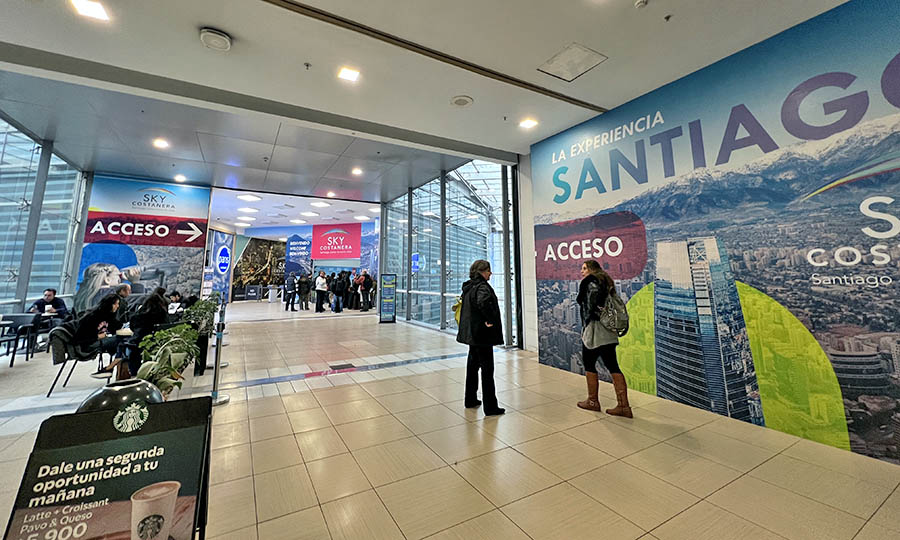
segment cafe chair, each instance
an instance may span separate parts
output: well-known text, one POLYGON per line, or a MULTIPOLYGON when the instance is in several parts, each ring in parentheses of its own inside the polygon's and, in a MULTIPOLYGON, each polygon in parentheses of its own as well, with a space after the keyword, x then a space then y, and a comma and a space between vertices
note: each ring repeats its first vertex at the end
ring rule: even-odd
POLYGON ((3 316, 3 321, 10 321, 11 324, 4 326, 0 335, 0 345, 6 343, 6 354, 11 356, 9 366, 13 367, 16 356, 18 354, 20 345, 24 352, 26 362, 30 359, 31 353, 30 346, 32 342, 34 330, 34 314, 27 313, 23 314, 8 314, 3 316))
POLYGON ((53 365, 60 365, 60 368, 47 394, 49 398, 68 362, 72 362, 72 367, 63 384, 63 388, 67 385, 73 373, 79 362, 92 361, 97 358, 98 349, 84 350, 72 343, 74 332, 74 322, 67 322, 51 330, 48 339, 53 365))

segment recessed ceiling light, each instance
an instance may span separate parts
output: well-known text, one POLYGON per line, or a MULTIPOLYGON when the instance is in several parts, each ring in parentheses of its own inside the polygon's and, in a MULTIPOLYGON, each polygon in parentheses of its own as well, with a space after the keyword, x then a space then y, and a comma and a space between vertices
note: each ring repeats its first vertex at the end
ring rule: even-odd
POLYGON ((243 221, 255 221, 256 219, 255 217, 247 216, 238 216, 237 219, 243 221))
POLYGON ((307 223, 306 220, 298 219, 294 219, 289 221, 292 223, 297 224, 303 224, 307 223))
POLYGON ((282 237, 278 239, 280 240, 278 241, 284 242, 288 241, 286 237, 282 237))
POLYGON ((259 210, 255 208, 247 207, 238 208, 239 213, 240 212, 249 213, 257 213, 259 210))
POLYGON ((432 229, 428 228, 424 229, 423 228, 423 232, 432 232, 432 229))
POLYGON ((335 192, 331 191, 330 190, 327 194, 327 197, 334 197, 336 196, 335 192))
POLYGON ((316 207, 322 208, 332 206, 328 203, 324 202, 317 201, 319 202, 315 202, 311 203, 311 206, 316 207))
POLYGON ((262 198, 255 195, 247 194, 243 194, 245 195, 241 195, 237 196, 238 199, 249 202, 253 202, 262 200, 262 198))
POLYGON ((319 216, 319 214, 315 212, 307 211, 303 212, 302 211, 301 215, 309 217, 314 217, 319 216))
POLYGON ((354 219, 362 221, 368 220, 370 219, 369 216, 362 215, 358 215, 354 217, 356 218, 354 219))
POLYGON ((351 170, 353 175, 358 176, 363 174, 363 170, 361 168, 357 167, 356 167, 351 170))
POLYGON ((250 225, 249 223, 239 222, 232 224, 237 227, 249 227, 250 225))
POLYGON ((342 67, 338 74, 338 78, 352 82, 357 82, 360 72, 351 68, 346 67, 342 67))
POLYGON ((179 183, 184 182, 188 179, 187 178, 185 175, 181 174, 178 174, 174 176, 174 180, 179 183))
POLYGON ((458 95, 451 98, 450 102, 453 106, 462 108, 470 105, 475 101, 472 97, 465 95, 458 95))
POLYGON ((380 213, 380 208, 378 207, 373 207, 369 209, 370 212, 375 213, 380 213))
POLYGON ((169 147, 170 145, 168 141, 162 138, 155 138, 152 143, 155 148, 161 149, 165 149, 169 147))
POLYGON ((520 127, 524 129, 530 129, 538 125, 537 121, 531 118, 527 118, 522 120, 519 124, 520 127))
POLYGON ((97 1, 89 0, 71 0, 72 5, 80 15, 87 17, 105 21, 109 21, 109 17, 101 3, 97 1))

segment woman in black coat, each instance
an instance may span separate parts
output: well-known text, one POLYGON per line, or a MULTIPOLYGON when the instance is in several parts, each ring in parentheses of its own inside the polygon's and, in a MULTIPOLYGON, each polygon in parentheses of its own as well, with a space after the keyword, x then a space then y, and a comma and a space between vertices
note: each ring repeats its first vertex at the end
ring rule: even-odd
POLYGON ((488 281, 492 274, 489 261, 477 260, 470 266, 470 279, 462 285, 462 300, 457 341, 469 345, 465 391, 465 408, 477 408, 482 403, 477 399, 478 371, 481 370, 482 388, 485 415, 490 416, 504 414, 505 410, 498 405, 493 378, 493 346, 503 344, 501 318, 498 299, 488 281))

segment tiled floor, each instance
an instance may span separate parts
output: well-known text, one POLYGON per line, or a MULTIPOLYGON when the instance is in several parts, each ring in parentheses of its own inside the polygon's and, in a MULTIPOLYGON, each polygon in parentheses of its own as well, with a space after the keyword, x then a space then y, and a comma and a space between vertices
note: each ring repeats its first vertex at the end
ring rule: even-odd
MULTIPOLYGON (((370 317, 333 318, 230 324, 222 357, 231 363, 221 377, 233 401, 214 410, 209 538, 218 539, 558 539, 586 538, 667 540, 788 539, 883 540, 900 538, 900 467, 834 449, 641 394, 634 394, 635 418, 630 420, 579 410, 574 403, 584 395, 584 377, 539 365, 534 354, 518 351, 496 353, 496 378, 506 416, 488 418, 461 405, 466 351, 450 336, 404 324, 379 325, 370 317), (327 370, 337 362, 360 366, 365 370, 305 378, 310 372, 327 370), (432 360, 401 365, 394 364, 422 358, 432 360)), ((33 430, 0 435, 0 477, 17 478, 34 438, 33 430)), ((190 380, 181 395, 198 394, 212 382, 208 376, 190 380)), ((612 405, 612 388, 601 386, 602 405, 612 405)), ((2 492, 2 511, 9 507, 12 492, 2 492)))

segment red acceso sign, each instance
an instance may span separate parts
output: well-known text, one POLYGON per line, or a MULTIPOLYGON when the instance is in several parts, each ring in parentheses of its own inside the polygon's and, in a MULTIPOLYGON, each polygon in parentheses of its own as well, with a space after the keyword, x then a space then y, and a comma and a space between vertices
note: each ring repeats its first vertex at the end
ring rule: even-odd
POLYGON ((115 242, 131 245, 143 245, 185 247, 203 247, 206 240, 207 220, 201 219, 100 212, 90 211, 85 231, 85 243, 115 242))
POLYGON ((594 258, 615 279, 630 279, 640 274, 647 262, 647 248, 645 228, 641 220, 632 212, 617 212, 535 227, 536 263, 536 277, 540 280, 581 280, 580 269, 584 261, 594 258))
POLYGON ((360 257, 361 223, 349 223, 347 224, 323 225, 313 225, 313 230, 311 258, 315 260, 324 259, 355 259, 360 257))

